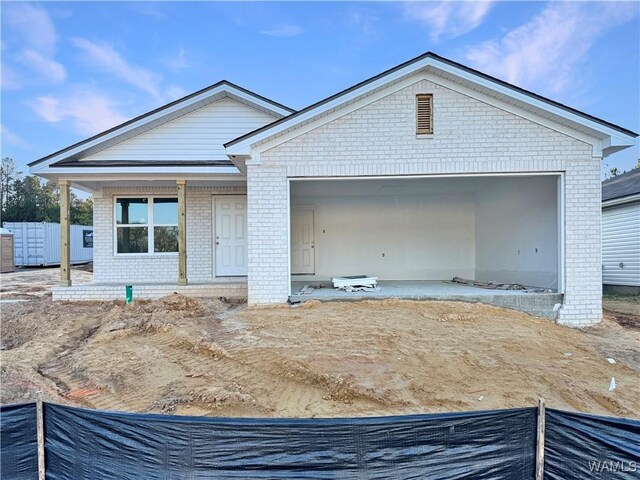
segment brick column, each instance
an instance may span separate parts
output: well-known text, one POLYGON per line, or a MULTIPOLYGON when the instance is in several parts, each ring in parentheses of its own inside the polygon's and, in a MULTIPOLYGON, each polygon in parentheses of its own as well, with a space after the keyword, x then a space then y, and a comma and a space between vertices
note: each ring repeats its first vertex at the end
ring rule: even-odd
POLYGON ((585 159, 567 160, 565 179, 565 288, 564 306, 560 311, 559 322, 571 326, 583 326, 595 324, 602 320, 602 272, 601 249, 601 182, 600 177, 601 159, 590 157, 585 159))
POLYGON ((285 168, 279 166, 249 165, 247 169, 247 219, 248 241, 248 303, 255 304, 281 303, 287 301, 289 290, 289 208, 288 183, 285 168))

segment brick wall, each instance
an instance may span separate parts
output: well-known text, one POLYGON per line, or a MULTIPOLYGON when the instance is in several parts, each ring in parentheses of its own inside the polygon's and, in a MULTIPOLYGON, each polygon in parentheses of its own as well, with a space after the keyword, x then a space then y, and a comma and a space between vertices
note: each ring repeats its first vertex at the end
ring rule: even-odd
POLYGON ((593 157, 590 145, 429 81, 416 78, 416 83, 261 153, 261 165, 248 166, 249 303, 274 303, 286 301, 289 286, 288 263, 288 177, 443 174, 464 173, 540 172, 566 172, 566 251, 565 304, 559 320, 572 325, 594 323, 601 319, 600 214, 600 160, 593 157), (415 136, 415 97, 417 93, 434 93, 434 135, 425 138, 415 136))
MULTIPOLYGON (((240 300, 246 299, 247 290, 245 281, 238 281, 234 282, 217 282, 212 284, 190 285, 133 285, 133 300, 146 299, 155 299, 176 293, 193 297, 211 298, 224 297, 229 299, 240 300)), ((69 287, 56 286, 52 288, 52 301, 102 301, 125 300, 125 290, 124 285, 90 285, 76 285, 69 287)))
MULTIPOLYGON (((104 189, 102 198, 94 198, 94 283, 176 283, 178 275, 178 255, 140 255, 118 256, 114 254, 114 197, 121 195, 177 195, 177 187, 163 187, 142 186, 138 187, 114 188, 104 189)), ((245 194, 247 190, 243 187, 220 186, 202 187, 187 187, 187 274, 189 282, 209 282, 215 279, 212 233, 212 194, 245 194)))

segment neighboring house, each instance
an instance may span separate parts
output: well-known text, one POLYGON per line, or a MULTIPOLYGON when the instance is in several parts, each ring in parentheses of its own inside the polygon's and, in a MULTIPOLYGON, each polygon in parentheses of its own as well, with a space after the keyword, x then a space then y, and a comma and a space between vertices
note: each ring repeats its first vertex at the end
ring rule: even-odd
MULTIPOLYGON (((600 174, 602 157, 634 145, 636 133, 547 99, 429 52, 297 112, 224 81, 29 164, 33 174, 58 181, 62 191, 61 218, 67 213, 66 193, 71 186, 94 194, 94 284, 71 286, 68 265, 61 268, 63 287, 54 288, 54 299, 122 298, 124 284, 134 284, 134 295, 151 296, 178 291, 193 294, 229 295, 246 293, 250 304, 283 303, 302 284, 325 280, 337 275, 368 274, 388 281, 380 295, 462 299, 471 293, 442 282, 455 276, 541 287, 555 292, 546 301, 560 302, 559 321, 573 325, 587 325, 601 320, 600 174), (436 295, 427 291, 433 284, 446 290, 436 295), (419 289, 405 296, 403 284, 419 289)), ((506 292, 514 309, 534 300, 531 293, 506 292)))
POLYGON ((616 293, 631 293, 640 294, 640 167, 604 181, 602 187, 602 275, 604 290, 616 293))

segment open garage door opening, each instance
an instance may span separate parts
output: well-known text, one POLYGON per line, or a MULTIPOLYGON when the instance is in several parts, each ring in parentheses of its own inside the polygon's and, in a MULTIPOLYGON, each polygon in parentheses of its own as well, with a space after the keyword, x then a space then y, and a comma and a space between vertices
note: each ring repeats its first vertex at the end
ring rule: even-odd
POLYGON ((561 202, 561 175, 524 175, 520 176, 468 176, 290 180, 290 228, 291 292, 294 297, 307 287, 304 293, 321 297, 339 294, 330 284, 333 277, 363 275, 377 278, 379 290, 360 292, 363 296, 414 298, 444 298, 473 293, 478 294, 562 293, 561 202))

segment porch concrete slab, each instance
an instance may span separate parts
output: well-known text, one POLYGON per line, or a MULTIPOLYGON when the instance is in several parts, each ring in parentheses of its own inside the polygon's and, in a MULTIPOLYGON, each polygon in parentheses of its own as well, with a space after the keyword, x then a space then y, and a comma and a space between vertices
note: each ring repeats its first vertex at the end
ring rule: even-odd
POLYGON ((556 317, 554 310, 555 304, 562 304, 563 298, 562 294, 551 292, 538 293, 533 291, 511 290, 495 290, 450 283, 442 281, 378 281, 380 290, 373 292, 348 292, 334 289, 330 282, 319 282, 307 281, 305 282, 292 282, 292 294, 289 298, 291 302, 302 302, 313 299, 324 301, 356 301, 395 298, 411 300, 426 300, 459 301, 487 304, 526 312, 534 315, 552 319, 556 317), (322 288, 314 289, 310 294, 300 294, 301 289, 306 285, 316 285, 321 284, 322 288))
MULTIPOLYGON (((155 299, 175 293, 193 297, 206 298, 216 298, 223 297, 235 300, 245 300, 247 296, 247 286, 246 279, 242 280, 221 279, 211 283, 205 283, 184 285, 170 284, 139 284, 133 283, 133 299, 155 299)), ((57 286, 52 288, 52 300, 57 301, 108 301, 125 299, 125 284, 95 284, 73 285, 69 287, 63 287, 57 286)))

